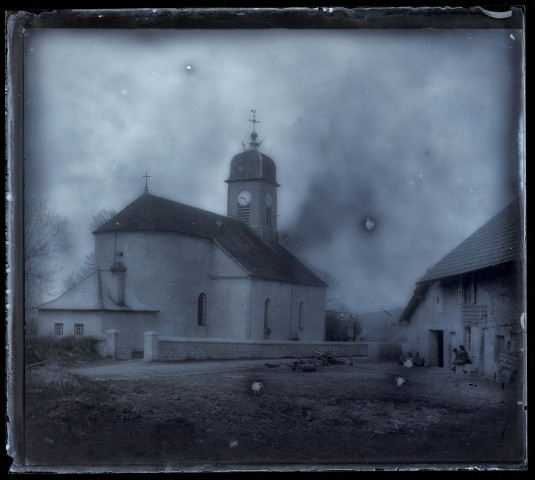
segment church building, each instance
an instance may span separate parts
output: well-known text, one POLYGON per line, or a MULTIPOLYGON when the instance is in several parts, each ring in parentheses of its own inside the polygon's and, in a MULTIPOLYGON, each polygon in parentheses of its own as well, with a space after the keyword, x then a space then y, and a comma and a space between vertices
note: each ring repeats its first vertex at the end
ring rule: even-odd
MULTIPOLYGON (((249 148, 232 157, 228 179, 227 217, 150 194, 146 183, 144 193, 94 232, 96 272, 56 299, 40 307, 38 315, 38 335, 101 335, 110 330, 115 330, 128 337, 134 352, 143 350, 143 334, 148 331, 157 331, 161 336, 248 341, 284 341, 289 340, 322 341, 324 337, 326 284, 299 260, 278 243, 277 219, 278 213, 276 166, 274 161, 260 151, 256 131, 253 127, 249 148)), ((253 117, 253 126, 259 122, 253 117)))

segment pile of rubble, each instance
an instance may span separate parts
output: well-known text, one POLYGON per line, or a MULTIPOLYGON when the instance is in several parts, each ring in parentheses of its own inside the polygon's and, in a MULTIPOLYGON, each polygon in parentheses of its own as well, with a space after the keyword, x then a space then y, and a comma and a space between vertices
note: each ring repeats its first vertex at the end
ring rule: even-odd
POLYGON ((326 352, 314 351, 312 355, 306 356, 298 360, 294 361, 292 369, 294 370, 307 371, 315 371, 317 366, 323 366, 333 364, 344 364, 347 362, 343 359, 337 358, 330 352, 326 352))

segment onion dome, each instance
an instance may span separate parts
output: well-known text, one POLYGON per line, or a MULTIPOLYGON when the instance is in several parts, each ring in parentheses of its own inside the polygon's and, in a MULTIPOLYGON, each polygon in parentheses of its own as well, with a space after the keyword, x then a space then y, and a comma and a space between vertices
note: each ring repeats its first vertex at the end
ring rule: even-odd
MULTIPOLYGON (((242 152, 234 156, 231 161, 229 178, 225 182, 241 181, 244 180, 255 180, 260 179, 272 184, 279 186, 276 181, 276 169, 275 162, 268 156, 260 152, 258 148, 262 142, 257 142, 257 134, 255 130, 255 124, 260 122, 254 117, 250 120, 253 124, 253 130, 250 135, 251 139, 249 149, 242 152)), ((255 114, 255 110, 251 110, 255 114)))

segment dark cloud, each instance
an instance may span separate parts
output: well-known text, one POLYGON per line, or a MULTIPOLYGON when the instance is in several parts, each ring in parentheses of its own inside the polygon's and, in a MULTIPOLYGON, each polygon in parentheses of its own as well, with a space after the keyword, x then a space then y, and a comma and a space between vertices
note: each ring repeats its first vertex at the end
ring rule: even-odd
POLYGON ((416 280, 440 258, 504 206, 518 191, 518 144, 521 106, 521 33, 498 30, 260 30, 78 31, 65 30, 29 30, 26 45, 25 94, 25 129, 26 181, 28 194, 46 199, 57 211, 70 217, 79 250, 64 263, 67 274, 92 247, 93 238, 86 231, 93 214, 102 207, 119 210, 143 192, 143 173, 150 172, 150 192, 223 214, 226 210, 226 183, 230 160, 247 142, 252 108, 256 108, 262 150, 276 161, 279 184, 279 223, 282 240, 293 252, 339 279, 351 307, 365 312, 379 306, 396 307, 407 301, 416 280), (374 222, 373 230, 364 227, 367 217, 374 222))

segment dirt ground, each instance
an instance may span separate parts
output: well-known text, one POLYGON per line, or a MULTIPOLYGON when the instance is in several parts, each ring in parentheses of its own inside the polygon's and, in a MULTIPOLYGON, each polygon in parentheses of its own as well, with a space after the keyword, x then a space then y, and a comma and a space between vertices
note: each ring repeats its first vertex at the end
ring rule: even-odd
POLYGON ((450 467, 503 465, 507 468, 522 468, 525 411, 518 385, 505 386, 471 375, 453 375, 447 369, 406 367, 389 362, 367 363, 347 358, 346 364, 321 366, 314 372, 293 371, 292 360, 281 360, 279 367, 267 367, 264 361, 177 363, 145 363, 139 360, 120 361, 103 360, 73 367, 39 366, 27 370, 26 405, 26 458, 34 470, 112 466, 121 471, 162 469, 166 471, 231 468, 364 468, 371 465, 389 467, 413 467, 420 464, 446 465, 450 467))

